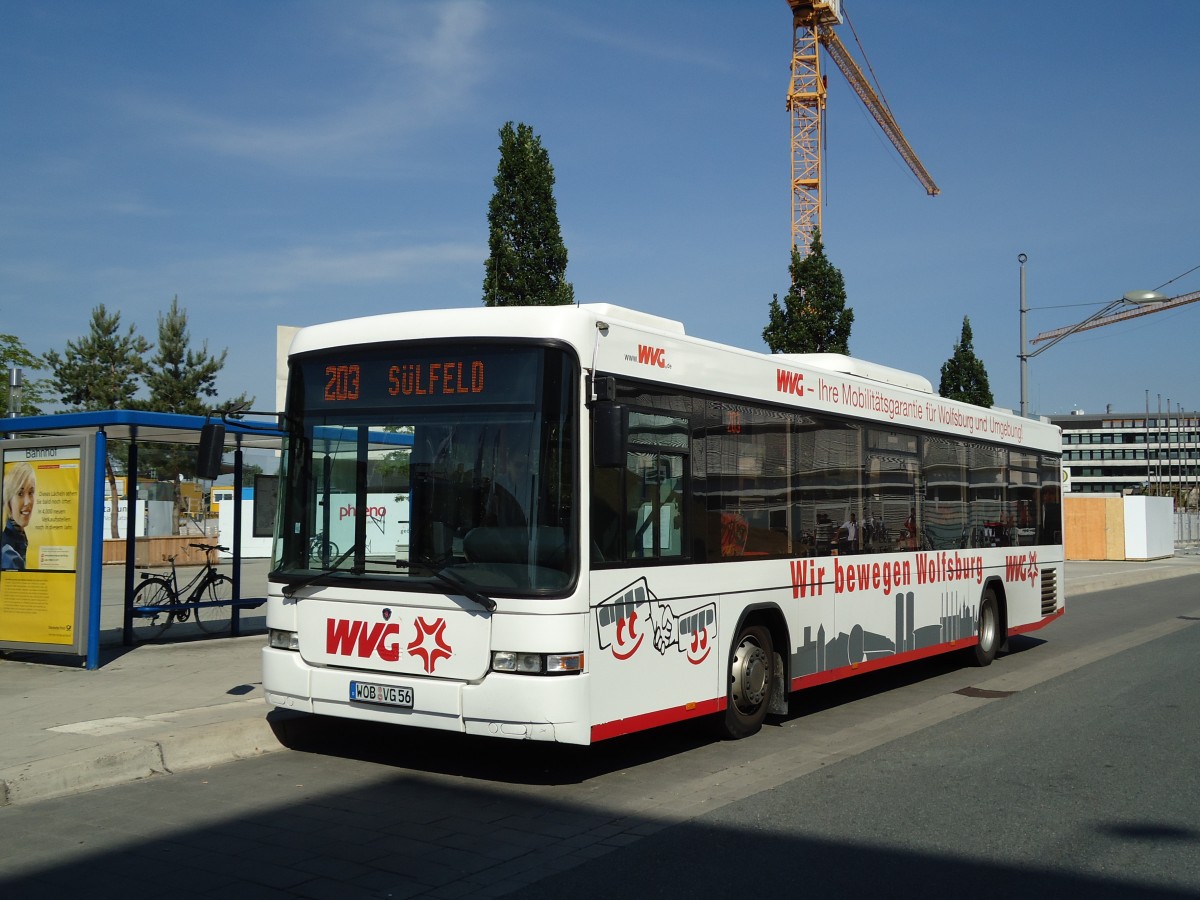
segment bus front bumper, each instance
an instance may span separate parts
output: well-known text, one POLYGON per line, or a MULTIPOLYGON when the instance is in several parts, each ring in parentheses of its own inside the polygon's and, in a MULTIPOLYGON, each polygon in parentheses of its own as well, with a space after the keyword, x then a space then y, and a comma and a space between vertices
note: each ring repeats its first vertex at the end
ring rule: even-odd
POLYGON ((588 674, 536 676, 490 673, 478 684, 309 666, 297 651, 265 647, 262 652, 263 680, 267 703, 280 708, 315 714, 459 732, 476 735, 580 744, 590 743, 588 674), (349 700, 352 680, 412 689, 412 709, 349 700))

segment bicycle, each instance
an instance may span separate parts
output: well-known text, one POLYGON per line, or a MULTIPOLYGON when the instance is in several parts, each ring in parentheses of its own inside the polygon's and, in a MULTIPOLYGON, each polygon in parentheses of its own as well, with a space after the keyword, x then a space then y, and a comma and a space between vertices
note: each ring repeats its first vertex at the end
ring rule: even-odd
POLYGON ((340 555, 340 550, 337 544, 331 541, 327 541, 324 531, 315 535, 310 539, 308 556, 310 560, 326 561, 330 558, 335 558, 340 555))
POLYGON ((218 571, 210 556, 215 551, 228 551, 224 546, 193 543, 188 546, 205 551, 204 567, 181 589, 179 585, 176 564, 176 554, 166 557, 171 566, 171 574, 153 573, 142 573, 142 582, 134 592, 131 603, 135 633, 141 641, 151 640, 160 636, 174 622, 184 623, 192 619, 203 632, 224 631, 230 624, 229 613, 232 602, 232 579, 218 571))

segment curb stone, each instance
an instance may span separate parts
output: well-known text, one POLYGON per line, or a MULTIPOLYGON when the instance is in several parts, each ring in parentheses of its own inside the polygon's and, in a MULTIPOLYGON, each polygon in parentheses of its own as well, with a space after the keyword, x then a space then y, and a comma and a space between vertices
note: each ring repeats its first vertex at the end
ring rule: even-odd
POLYGON ((0 774, 0 807, 37 801, 123 784, 157 775, 172 774, 216 765, 285 749, 272 722, 265 716, 184 728, 155 739, 127 739, 28 763, 0 774))

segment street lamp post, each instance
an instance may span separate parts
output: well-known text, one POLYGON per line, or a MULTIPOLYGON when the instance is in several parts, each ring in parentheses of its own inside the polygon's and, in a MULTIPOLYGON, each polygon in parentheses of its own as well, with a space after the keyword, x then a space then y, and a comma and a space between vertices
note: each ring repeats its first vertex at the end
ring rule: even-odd
POLYGON ((1020 350, 1019 354, 1020 366, 1020 417, 1027 417, 1028 407, 1027 384, 1027 374, 1029 354, 1027 350, 1026 329, 1027 312, 1025 264, 1028 258, 1025 253, 1020 253, 1017 258, 1020 265, 1020 350))
POLYGON ((18 367, 11 367, 9 371, 8 390, 8 407, 7 416, 12 417, 19 417, 21 408, 23 377, 23 370, 18 367))
POLYGON ((1027 350, 1026 329, 1027 314, 1025 264, 1029 257, 1021 252, 1017 257, 1020 265, 1020 354, 1020 415, 1025 418, 1028 414, 1028 360, 1035 357, 1067 337, 1079 331, 1109 323, 1099 321, 1127 309, 1165 304, 1169 298, 1155 291, 1140 290, 1132 291, 1113 301, 1075 325, 1037 336, 1034 341, 1047 340, 1044 345, 1031 352, 1027 350))

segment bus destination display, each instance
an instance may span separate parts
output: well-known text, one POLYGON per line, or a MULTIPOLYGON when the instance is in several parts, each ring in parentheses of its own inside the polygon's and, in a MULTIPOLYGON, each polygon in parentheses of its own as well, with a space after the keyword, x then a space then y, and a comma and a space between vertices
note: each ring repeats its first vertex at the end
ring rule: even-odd
POLYGON ((327 357, 321 360, 305 360, 301 366, 305 386, 306 408, 363 407, 393 406, 400 402, 467 403, 490 399, 514 399, 528 392, 531 386, 538 352, 532 351, 509 352, 489 350, 485 352, 430 354, 395 353, 383 356, 327 357))

